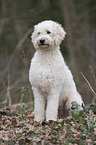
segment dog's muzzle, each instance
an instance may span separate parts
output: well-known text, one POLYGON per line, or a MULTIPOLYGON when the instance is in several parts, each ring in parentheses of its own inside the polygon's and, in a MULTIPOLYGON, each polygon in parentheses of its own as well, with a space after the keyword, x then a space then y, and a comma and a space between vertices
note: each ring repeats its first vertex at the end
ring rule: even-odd
POLYGON ((40 49, 49 49, 50 46, 47 42, 46 44, 46 40, 43 38, 39 40, 39 45, 40 49))

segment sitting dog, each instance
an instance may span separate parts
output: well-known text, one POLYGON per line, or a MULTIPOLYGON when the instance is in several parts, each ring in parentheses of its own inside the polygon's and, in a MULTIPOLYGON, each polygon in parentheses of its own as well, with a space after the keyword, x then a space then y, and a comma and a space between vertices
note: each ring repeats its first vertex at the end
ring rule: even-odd
POLYGON ((34 104, 35 110, 34 108, 35 116, 35 121, 43 121, 46 117, 46 121, 52 120, 56 121, 57 120, 58 112, 58 108, 60 104, 63 101, 67 102, 66 103, 66 109, 71 109, 72 105, 72 101, 76 101, 80 106, 78 107, 81 109, 83 108, 81 107, 83 102, 81 97, 77 91, 71 72, 66 64, 60 51, 60 47, 59 46, 61 42, 64 38, 66 33, 60 24, 57 23, 50 20, 46 20, 38 24, 34 27, 34 31, 32 35, 32 41, 36 51, 33 58, 32 57, 29 73, 29 80, 32 86, 34 97, 34 104))

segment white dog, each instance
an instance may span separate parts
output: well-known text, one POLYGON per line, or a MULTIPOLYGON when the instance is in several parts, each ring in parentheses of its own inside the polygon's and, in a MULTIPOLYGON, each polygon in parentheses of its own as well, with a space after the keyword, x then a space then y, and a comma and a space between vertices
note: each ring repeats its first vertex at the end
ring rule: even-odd
POLYGON ((65 63, 61 53, 59 45, 64 38, 66 33, 60 24, 57 23, 50 20, 47 20, 42 22, 35 26, 34 31, 32 35, 32 41, 34 46, 36 50, 36 52, 34 56, 31 61, 31 64, 29 74, 29 80, 32 86, 33 91, 34 95, 35 109, 35 121, 43 121, 45 117, 45 106, 46 108, 46 121, 52 120, 57 121, 58 109, 60 102, 65 101, 66 101, 66 108, 71 108, 72 104, 70 102, 75 101, 81 106, 83 102, 81 97, 77 91, 71 72, 65 63))

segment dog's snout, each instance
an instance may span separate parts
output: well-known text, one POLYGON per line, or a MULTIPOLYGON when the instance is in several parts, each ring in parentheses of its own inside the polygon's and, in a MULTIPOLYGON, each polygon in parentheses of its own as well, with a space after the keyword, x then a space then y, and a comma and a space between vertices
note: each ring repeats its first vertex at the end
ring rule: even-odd
POLYGON ((42 45, 45 43, 45 39, 40 39, 41 46, 42 45))

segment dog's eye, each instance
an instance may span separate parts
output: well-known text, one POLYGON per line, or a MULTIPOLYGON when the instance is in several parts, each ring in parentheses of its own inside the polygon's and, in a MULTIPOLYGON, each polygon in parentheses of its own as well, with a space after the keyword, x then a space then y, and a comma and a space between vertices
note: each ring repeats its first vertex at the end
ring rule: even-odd
POLYGON ((38 35, 40 35, 40 32, 38 32, 38 35))
POLYGON ((47 30, 47 34, 50 34, 52 32, 48 31, 47 30))

